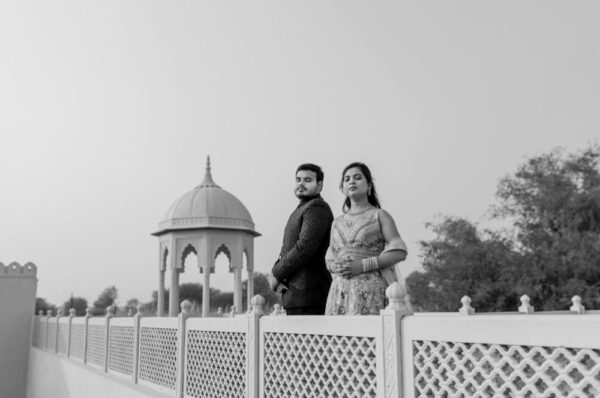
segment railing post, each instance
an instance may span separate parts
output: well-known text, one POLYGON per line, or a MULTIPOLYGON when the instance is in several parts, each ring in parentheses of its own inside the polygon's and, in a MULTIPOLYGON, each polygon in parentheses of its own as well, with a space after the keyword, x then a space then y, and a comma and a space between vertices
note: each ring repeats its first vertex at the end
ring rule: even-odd
POLYGON ((106 308, 105 323, 105 336, 104 343, 105 341, 104 354, 104 372, 108 372, 109 356, 109 346, 110 324, 110 320, 114 315, 114 307, 111 305, 106 308))
POLYGON ((47 310, 46 315, 46 326, 44 344, 44 349, 47 350, 48 348, 48 337, 49 333, 50 325, 49 321, 52 315, 52 311, 51 310, 47 310))
POLYGON ((386 398, 397 397, 401 397, 403 393, 402 372, 401 322, 401 320, 404 316, 412 314, 412 310, 406 302, 407 298, 406 289, 396 281, 386 288, 386 295, 388 299, 388 304, 386 308, 380 312, 382 324, 383 346, 380 352, 383 356, 383 370, 384 392, 386 398))
POLYGON ((186 327, 186 319, 191 316, 191 309, 192 305, 190 301, 184 300, 180 305, 181 311, 178 317, 178 329, 177 352, 176 375, 177 373, 176 386, 176 398, 183 398, 184 394, 185 372, 185 349, 186 327))
POLYGON ((71 350, 72 330, 72 321, 76 314, 75 308, 71 308, 69 311, 68 333, 67 340, 67 348, 66 357, 70 357, 71 350))
POLYGON ((141 319, 143 316, 143 304, 138 304, 136 313, 134 316, 134 335, 133 358, 133 368, 132 375, 133 383, 137 384, 138 382, 139 361, 140 341, 140 329, 141 319))
POLYGON ((247 347, 247 398, 259 398, 259 387, 260 383, 259 376, 259 345, 260 337, 259 332, 260 318, 264 313, 264 307, 265 299, 260 295, 255 295, 251 300, 252 310, 247 314, 248 324, 247 347))
POLYGON ((87 362, 88 343, 89 337, 88 339, 89 330, 88 332, 89 326, 89 320, 92 316, 92 307, 88 307, 86 310, 85 320, 84 325, 84 334, 83 355, 83 363, 86 364, 87 362))

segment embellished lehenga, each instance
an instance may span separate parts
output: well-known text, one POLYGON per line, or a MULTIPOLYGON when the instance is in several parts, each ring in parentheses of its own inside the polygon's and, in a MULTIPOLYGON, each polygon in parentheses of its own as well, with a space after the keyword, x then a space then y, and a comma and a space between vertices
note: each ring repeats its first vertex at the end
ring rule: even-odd
POLYGON ((349 257, 353 259, 361 259, 380 255, 384 251, 400 249, 406 251, 406 246, 400 237, 391 242, 386 242, 383 236, 379 219, 381 209, 371 208, 359 214, 343 214, 335 219, 332 226, 330 244, 326 258, 330 272, 332 272, 333 279, 327 301, 325 315, 377 315, 385 306, 385 291, 387 284, 379 270, 359 274, 349 279, 333 272, 333 260, 349 257))

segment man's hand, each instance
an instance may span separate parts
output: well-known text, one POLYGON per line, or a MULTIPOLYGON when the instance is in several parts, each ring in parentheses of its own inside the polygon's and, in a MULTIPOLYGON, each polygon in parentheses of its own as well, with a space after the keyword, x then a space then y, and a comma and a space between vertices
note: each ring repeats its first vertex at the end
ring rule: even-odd
POLYGON ((277 287, 279 284, 279 282, 274 276, 270 275, 269 274, 268 279, 269 285, 272 291, 277 291, 277 287))

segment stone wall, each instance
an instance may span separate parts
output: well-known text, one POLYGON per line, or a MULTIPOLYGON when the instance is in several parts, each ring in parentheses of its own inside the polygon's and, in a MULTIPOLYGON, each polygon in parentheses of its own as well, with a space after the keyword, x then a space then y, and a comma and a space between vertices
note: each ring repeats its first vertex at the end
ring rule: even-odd
POLYGON ((36 274, 36 266, 30 262, 22 266, 17 263, 12 263, 6 266, 0 262, 0 398, 24 398, 26 390, 26 381, 30 340, 31 323, 35 308, 35 300, 37 283, 36 274))

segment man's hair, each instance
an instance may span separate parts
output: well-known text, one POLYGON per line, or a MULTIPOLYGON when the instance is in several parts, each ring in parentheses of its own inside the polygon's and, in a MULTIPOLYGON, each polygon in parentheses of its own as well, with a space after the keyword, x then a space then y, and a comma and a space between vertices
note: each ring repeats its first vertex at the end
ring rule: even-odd
POLYGON ((312 171, 316 173, 316 176, 317 182, 323 181, 324 177, 324 173, 320 167, 314 164, 310 163, 304 163, 306 164, 302 164, 297 168, 296 173, 296 175, 299 171, 304 170, 312 171))

